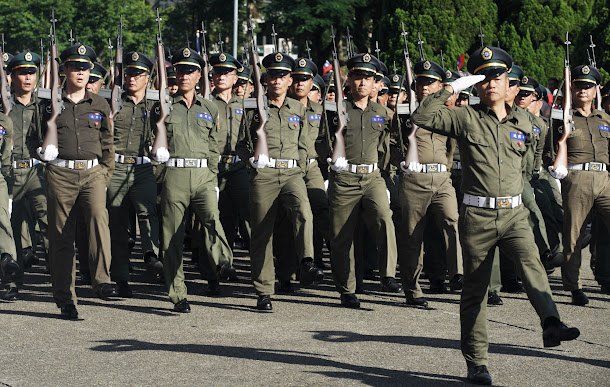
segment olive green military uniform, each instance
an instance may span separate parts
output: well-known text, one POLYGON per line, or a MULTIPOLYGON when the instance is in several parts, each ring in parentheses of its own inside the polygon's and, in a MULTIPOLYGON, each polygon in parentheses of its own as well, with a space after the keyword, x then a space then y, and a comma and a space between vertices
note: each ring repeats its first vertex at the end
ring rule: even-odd
POLYGON ((350 248, 354 240, 354 230, 363 219, 376 241, 380 261, 379 268, 381 277, 395 277, 397 256, 395 231, 385 182, 379 170, 386 168, 390 158, 389 139, 389 118, 385 107, 375 102, 369 101, 367 106, 363 111, 351 100, 347 100, 345 104, 348 121, 343 133, 345 142, 346 156, 349 166, 349 171, 331 171, 329 183, 330 231, 331 248, 331 266, 336 287, 340 294, 354 294, 356 289, 355 265, 354 258, 350 256, 350 248))
POLYGON ((237 225, 243 224, 246 233, 243 237, 249 240, 251 232, 249 208, 248 204, 249 190, 248 172, 245 164, 240 162, 235 150, 239 133, 239 127, 243 114, 243 100, 233 94, 228 103, 212 93, 212 100, 218 109, 219 117, 218 147, 220 155, 218 179, 220 219, 226 235, 229 246, 233 247, 236 234, 237 225))
MULTIPOLYGON (((250 211, 252 232, 250 249, 252 277, 256 293, 260 296, 274 294, 275 272, 272 250, 272 236, 279 205, 284 206, 289 214, 294 236, 297 257, 299 262, 306 258, 313 258, 313 217, 303 176, 307 166, 307 160, 309 128, 305 106, 296 100, 287 97, 281 107, 269 105, 270 116, 265 127, 270 160, 276 160, 275 167, 257 168, 250 169, 250 211)), ((252 155, 257 140, 256 131, 258 120, 255 111, 250 111, 241 124, 237 152, 243 162, 247 162, 252 155)))
POLYGON ((529 214, 518 198, 523 191, 523 155, 528 141, 532 141, 532 126, 527 116, 520 112, 507 106, 507 117, 499 122, 492 111, 484 105, 468 106, 444 109, 444 104, 452 94, 444 89, 424 99, 413 115, 413 123, 430 130, 457 138, 461 153, 464 202, 470 203, 461 207, 459 225, 464 265, 464 277, 460 303, 461 337, 462 352, 469 367, 487 364, 487 347, 486 311, 487 291, 495 247, 511 251, 511 257, 517 264, 517 272, 523 280, 528 297, 543 322, 548 317, 559 317, 556 307, 552 299, 548 280, 537 251, 532 232, 527 220, 529 214))
POLYGON ((42 163, 31 155, 26 144, 27 133, 32 123, 39 129, 40 121, 40 110, 35 96, 26 107, 15 98, 13 107, 10 114, 14 127, 12 159, 12 173, 8 180, 9 184, 9 190, 12 194, 13 203, 11 217, 11 221, 18 261, 23 269, 23 249, 30 247, 35 249, 36 242, 35 225, 32 221, 37 220, 44 243, 45 251, 49 250, 47 232, 48 227, 47 214, 47 202, 46 191, 43 183, 44 167, 42 163), (35 215, 34 220, 31 215, 35 215))
MULTIPOLYGON (((86 221, 89 249, 88 253, 93 287, 110 283, 111 245, 106 204, 106 189, 114 169, 114 151, 113 138, 108 117, 110 112, 107 102, 101 97, 86 91, 83 99, 77 103, 70 100, 64 90, 62 97, 64 109, 57 119, 58 137, 58 158, 48 163, 45 178, 47 190, 49 230, 49 259, 54 299, 58 307, 76 303, 76 296, 74 288, 75 272, 74 245, 77 213, 81 213, 86 221)), ((31 125, 27 142, 30 154, 35 154, 44 137, 44 132, 40 135, 36 126, 31 125)), ((49 118, 43 114, 43 123, 49 118)))
MULTIPOLYGON (((8 189, 5 178, 9 176, 11 167, 11 145, 13 137, 13 122, 9 117, 0 112, 0 152, 1 162, 0 166, 2 173, 0 177, 0 254, 10 254, 13 259, 16 257, 15 243, 13 238, 9 210, 9 200, 8 189)), ((19 266, 23 269, 23 264, 19 266)))
MULTIPOLYGON (((216 267, 220 257, 232 257, 232 251, 227 242, 219 217, 216 190, 219 154, 217 142, 218 134, 218 110, 212 102, 197 96, 189 109, 180 94, 171 97, 172 109, 165 121, 170 158, 166 165, 161 196, 162 231, 161 246, 163 264, 170 300, 175 304, 186 298, 187 290, 184 280, 183 262, 184 218, 186 210, 189 206, 199 218, 202 224, 203 236, 202 246, 206 247, 207 257, 213 261, 212 266, 216 267)), ((159 121, 157 109, 153 107, 151 123, 159 121)))
POLYGON ((153 253, 155 257, 159 255, 159 227, 156 206, 156 182, 152 164, 147 156, 151 140, 150 112, 154 103, 143 98, 137 105, 125 92, 122 96, 122 106, 114 121, 115 169, 108 188, 107 196, 112 244, 112 259, 111 274, 114 281, 129 281, 129 257, 130 253, 128 243, 130 223, 130 207, 134 207, 138 219, 143 256, 153 253))
POLYGON ((423 265, 423 259, 422 248, 427 219, 426 215, 427 211, 432 215, 438 227, 438 231, 442 232, 450 278, 462 273, 462 259, 457 227, 458 219, 458 207, 449 169, 452 164, 452 151, 455 146, 455 140, 420 128, 416 133, 418 149, 419 162, 424 165, 424 171, 420 173, 409 173, 401 172, 399 193, 401 201, 402 220, 399 255, 404 290, 407 298, 412 299, 424 297, 418 282, 423 265))
MULTIPOLYGON (((610 131, 610 116, 603 111, 592 109, 591 113, 587 118, 575 109, 572 114, 574 126, 567 140, 568 158, 568 176, 561 180, 561 191, 563 200, 564 216, 564 223, 563 240, 565 261, 562 266, 562 282, 565 290, 579 290, 582 286, 579 276, 581 261, 581 253, 578 243, 586 225, 585 222, 591 210, 595 209, 598 215, 606 221, 606 225, 610 228, 610 174, 606 169, 609 163, 610 131)), ((554 138, 559 139, 561 135, 559 131, 560 125, 554 125, 554 138)))

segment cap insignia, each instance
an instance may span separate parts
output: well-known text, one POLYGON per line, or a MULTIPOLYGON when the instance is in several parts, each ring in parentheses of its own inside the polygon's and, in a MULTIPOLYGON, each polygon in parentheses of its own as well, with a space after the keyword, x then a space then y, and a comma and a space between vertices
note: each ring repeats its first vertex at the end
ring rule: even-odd
POLYGON ((190 49, 186 48, 185 48, 182 53, 183 57, 187 58, 190 57, 191 54, 190 49))
POLYGON ((582 74, 586 75, 590 73, 590 69, 589 66, 585 65, 582 69, 582 74))
POLYGON ((281 53, 277 53, 275 56, 275 61, 277 62, 281 62, 283 59, 283 55, 281 53))
POLYGON ((137 62, 139 58, 139 54, 136 52, 135 51, 132 55, 131 59, 135 62, 136 60, 137 62))
POLYGON ((424 70, 430 70, 431 67, 431 63, 429 61, 425 61, 423 65, 424 70))
POLYGON ((306 59, 300 59, 298 63, 299 67, 303 68, 306 67, 306 63, 307 64, 305 60, 306 59))
POLYGON ((368 53, 364 55, 362 59, 363 61, 367 63, 370 62, 371 58, 371 57, 368 53))
POLYGON ((2 57, 5 62, 8 61, 9 57, 8 53, 3 53, 3 56, 2 57))
POLYGON ((25 60, 28 61, 32 61, 33 58, 31 53, 29 52, 28 51, 25 55, 25 60))
POLYGON ((452 78, 452 74, 451 71, 447 70, 445 74, 447 79, 448 79, 452 78))
POLYGON ((78 47, 78 50, 77 50, 80 55, 85 55, 86 53, 86 49, 84 45, 82 45, 78 47))
POLYGON ((240 72, 243 72, 244 71, 244 67, 243 66, 241 67, 236 71, 240 72))
POLYGON ((491 50, 487 47, 486 47, 482 50, 481 55, 484 60, 488 60, 491 59, 493 54, 491 50))
POLYGON ((522 80, 521 78, 521 83, 523 84, 527 84, 529 80, 527 77, 528 76, 523 76, 522 80))
POLYGON ((395 74, 392 79, 393 82, 398 82, 399 80, 399 76, 396 74, 395 74))
POLYGON ((227 58, 225 54, 223 53, 222 52, 219 56, 219 61, 221 62, 225 62, 227 58))

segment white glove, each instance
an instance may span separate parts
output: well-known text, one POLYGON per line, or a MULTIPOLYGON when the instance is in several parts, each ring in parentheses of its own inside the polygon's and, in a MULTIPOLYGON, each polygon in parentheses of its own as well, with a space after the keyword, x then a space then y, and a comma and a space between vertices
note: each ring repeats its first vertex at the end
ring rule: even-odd
POLYGON ((251 156, 249 160, 251 165, 255 168, 260 169, 271 166, 271 164, 270 160, 268 156, 264 154, 260 154, 257 160, 253 159, 255 158, 251 156))
POLYGON ((465 76, 457 79, 449 84, 453 89, 453 94, 458 94, 462 91, 467 89, 476 84, 484 80, 486 76, 482 75, 468 75, 470 76, 465 76))
POLYGON ((331 169, 335 171, 348 171, 348 163, 345 157, 338 157, 333 163, 331 159, 332 158, 327 158, 327 161, 331 169))
POLYGON ((163 147, 159 147, 161 148, 158 148, 155 155, 154 156, 155 160, 160 163, 164 163, 168 161, 170 157, 170 155, 167 149, 163 147))
POLYGON ((415 162, 409 162, 408 166, 404 161, 400 163, 400 167, 402 171, 408 174, 422 172, 423 168, 423 164, 415 162))
POLYGON ((565 178, 568 174, 568 172, 566 168, 562 166, 560 166, 556 169, 557 170, 553 169, 553 165, 548 167, 549 172, 553 178, 561 180, 561 179, 565 178))
POLYGON ((51 144, 46 147, 46 148, 44 152, 42 151, 42 147, 37 148, 37 152, 40 157, 43 161, 52 161, 56 159, 58 155, 58 150, 56 146, 52 144, 51 144))
POLYGON ((215 187, 215 189, 217 196, 217 203, 219 200, 219 194, 220 190, 219 192, 219 187, 215 187))

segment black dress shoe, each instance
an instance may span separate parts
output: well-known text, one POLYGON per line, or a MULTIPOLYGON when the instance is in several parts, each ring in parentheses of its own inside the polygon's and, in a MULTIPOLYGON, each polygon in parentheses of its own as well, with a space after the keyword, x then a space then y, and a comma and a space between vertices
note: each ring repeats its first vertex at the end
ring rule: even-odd
POLYGON ((258 297, 258 300, 256 305, 256 309, 266 311, 271 311, 272 309, 271 297, 268 295, 262 295, 258 297))
POLYGON ((300 283, 303 285, 310 285, 315 282, 321 282, 324 277, 323 271, 314 265, 313 261, 307 260, 302 260, 300 267, 300 283))
POLYGON ((428 307, 428 303, 426 299, 422 297, 418 298, 411 298, 407 297, 406 302, 407 305, 411 305, 414 306, 427 308, 428 307))
POLYGON ((387 292, 395 293, 399 293, 403 290, 402 288, 393 277, 383 277, 381 283, 382 287, 382 291, 387 292))
POLYGON ((323 258, 318 258, 314 259, 314 264, 320 269, 326 269, 326 266, 322 259, 323 258))
POLYGON ((365 294, 365 289, 364 291, 363 284, 361 283, 357 283, 355 291, 356 294, 365 294))
POLYGON ((220 295, 220 288, 219 281, 215 279, 211 279, 213 280, 208 280, 208 285, 205 291, 205 295, 208 296, 216 296, 220 295))
POLYGON ((341 305, 347 308, 360 308, 360 302, 355 294, 347 293, 343 293, 345 294, 341 294, 341 305))
POLYGON ((436 294, 444 294, 448 292, 444 280, 432 280, 431 278, 430 283, 430 292, 436 294))
POLYGON ((191 309, 187 299, 183 299, 178 302, 179 303, 174 304, 174 309, 172 309, 176 312, 183 313, 190 313, 191 311, 191 309))
POLYGON ((15 301, 20 299, 18 290, 16 287, 12 286, 8 289, 8 290, 3 296, 2 298, 7 301, 15 301))
POLYGON ((229 280, 233 281, 237 280, 237 277, 236 270, 233 266, 228 264, 229 263, 224 263, 218 267, 217 274, 219 280, 229 280))
POLYGON ((610 285, 601 285, 601 290, 600 288, 601 293, 608 294, 610 294, 610 285))
POLYGON ((571 291, 572 295, 572 301, 571 303, 578 306, 583 306, 589 303, 589 300, 582 290, 583 289, 577 289, 579 290, 575 290, 571 291))
POLYGON ((569 328, 558 319, 554 317, 551 317, 546 319, 543 325, 543 341, 544 347, 552 347, 559 346, 562 341, 568 341, 573 340, 579 337, 580 331, 576 328, 569 328))
POLYGON ((294 293, 294 289, 293 289, 291 280, 280 280, 278 284, 278 291, 284 293, 294 293))
POLYGON ((131 237, 128 237, 128 247, 129 249, 133 249, 135 247, 136 243, 135 239, 131 237))
POLYGON ((95 292, 95 293, 99 298, 104 299, 114 298, 118 297, 118 294, 114 287, 110 284, 101 284, 96 287, 95 292))
POLYGON ((462 290, 463 286, 463 275, 461 274, 456 274, 450 281, 449 285, 451 291, 458 291, 462 290))
POLYGON ((121 281, 117 282, 117 293, 119 297, 124 298, 131 298, 133 297, 133 293, 130 286, 127 281, 121 281))
POLYGON ((467 380, 475 384, 486 385, 491 385, 492 381, 491 376, 486 366, 484 365, 478 366, 468 367, 468 373, 467 380))
POLYGON ((67 304, 69 305, 62 306, 61 309, 61 315, 60 313, 61 318, 66 319, 73 320, 78 319, 78 313, 76 308, 74 304, 67 304))
POLYGON ((498 295, 496 291, 490 291, 488 294, 487 306, 488 305, 495 306, 499 306, 503 305, 503 302, 499 295, 498 295))
POLYGON ((23 249, 22 253, 23 259, 24 269, 30 269, 34 264, 35 266, 38 262, 38 258, 33 251, 31 247, 30 247, 23 249))
POLYGON ((22 269, 17 262, 11 255, 7 253, 3 253, 0 257, 0 273, 4 281, 8 281, 22 273, 22 269))
POLYGON ((80 272, 80 279, 81 285, 91 285, 91 276, 89 272, 80 272))

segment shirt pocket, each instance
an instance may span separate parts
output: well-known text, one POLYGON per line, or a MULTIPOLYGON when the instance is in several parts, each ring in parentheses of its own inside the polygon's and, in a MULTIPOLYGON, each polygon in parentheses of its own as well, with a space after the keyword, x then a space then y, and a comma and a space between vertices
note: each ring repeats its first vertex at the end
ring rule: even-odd
MULTIPOLYGON (((488 141, 482 133, 474 132, 468 132, 466 137, 468 144, 469 149, 469 153, 474 163, 489 164, 488 157, 491 151, 488 141)), ((465 155, 461 156, 464 157, 465 155)))
POLYGON ((89 118, 88 123, 89 131, 88 129, 90 139, 93 140, 99 140, 100 138, 100 134, 101 120, 90 119, 89 118))
POLYGON ((179 117, 175 115, 170 115, 166 118, 165 123, 168 140, 174 136, 175 135, 180 135, 184 136, 184 133, 181 132, 178 127, 182 124, 182 117, 179 117))
POLYGON ((213 122, 207 119, 203 118, 198 118, 196 121, 197 135, 203 139, 207 139, 213 126, 213 122))

